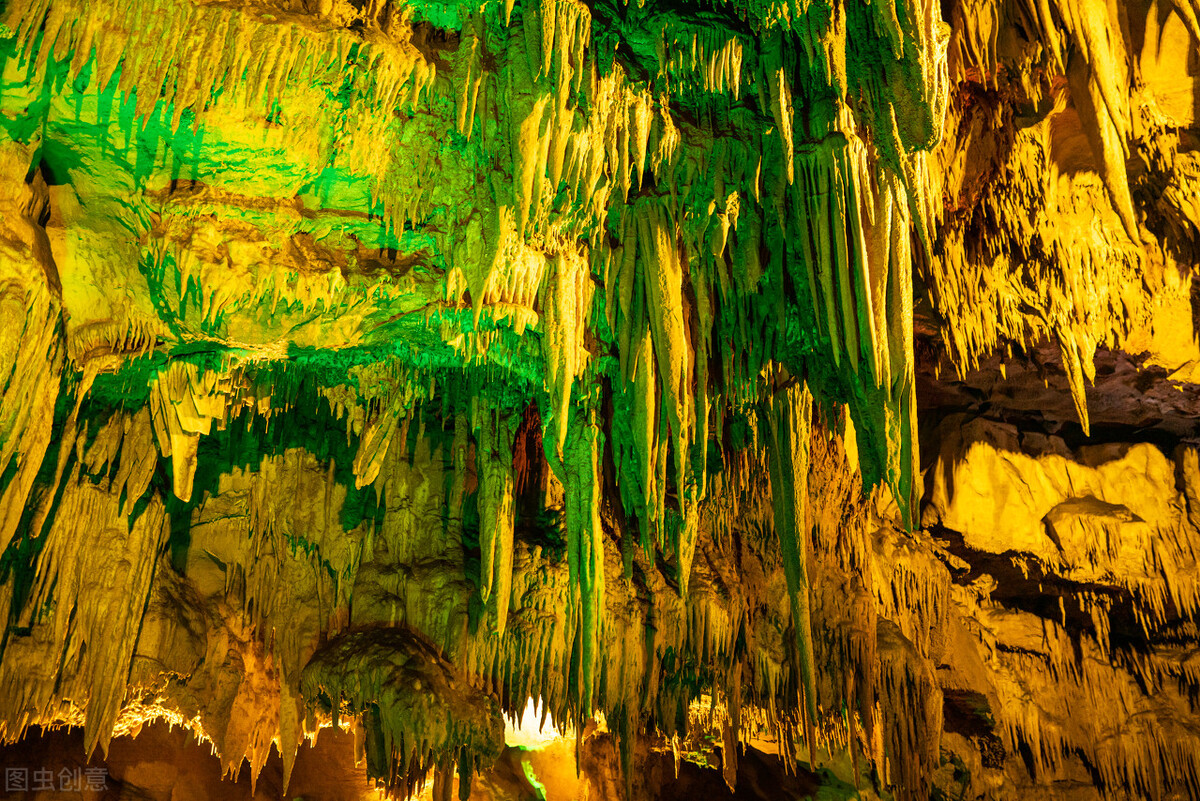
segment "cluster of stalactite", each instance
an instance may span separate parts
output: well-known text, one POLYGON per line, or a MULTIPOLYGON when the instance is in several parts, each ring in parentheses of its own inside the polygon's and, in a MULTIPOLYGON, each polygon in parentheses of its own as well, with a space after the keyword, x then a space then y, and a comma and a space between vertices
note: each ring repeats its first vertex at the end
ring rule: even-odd
MULTIPOLYGON (((877 19, 853 8, 731 7, 730 34, 723 43, 690 34, 704 86, 670 88, 668 62, 648 81, 631 79, 628 65, 596 44, 626 31, 651 34, 670 52, 689 30, 631 8, 599 37, 587 8, 574 2, 503 8, 492 4, 463 22, 456 49, 432 49, 416 26, 375 18, 358 38, 323 17, 256 7, 151 2, 124 6, 12 3, 13 63, 29 85, 64 80, 100 99, 99 115, 133 96, 132 127, 158 132, 158 142, 139 142, 168 159, 205 131, 205 121, 252 112, 285 115, 319 89, 340 87, 335 151, 317 157, 369 181, 371 202, 395 236, 424 235, 432 244, 420 257, 444 270, 442 307, 423 310, 464 335, 445 332, 467 358, 482 358, 500 328, 521 334, 531 325, 541 331, 548 421, 561 452, 571 411, 597 377, 609 379, 634 415, 637 449, 621 461, 650 540, 663 530, 663 449, 672 448, 684 522, 672 546, 685 560, 713 422, 725 405, 754 402, 756 375, 788 349, 794 366, 812 361, 833 399, 851 402, 861 429, 868 474, 883 477, 910 508, 913 495, 910 233, 914 213, 924 227, 923 151, 939 132, 946 83, 932 11, 921 6, 877 19), (447 98, 463 142, 452 149, 420 143, 449 113, 434 99, 447 98), (601 338, 621 364, 594 360, 588 337, 601 338), (199 134, 181 128, 185 116, 199 134)), ((142 253, 159 318, 80 331, 79 351, 104 341, 201 334, 241 342, 234 310, 270 308, 309 314, 362 302, 337 271, 311 269, 323 255, 293 238, 287 254, 271 243, 243 255, 238 281, 214 241, 237 234, 205 217, 211 198, 181 204, 174 196, 156 216, 142 253), (298 261, 299 280, 282 280, 282 267, 298 261), (274 275, 259 265, 284 256, 274 275)), ((306 142, 306 150, 329 150, 329 143, 306 142)), ((401 295, 393 285, 373 292, 401 295)))
MULTIPOLYGON (((337 393, 245 367, 215 381, 187 370, 146 390, 149 405, 125 411, 84 395, 72 414, 47 520, 38 538, 18 533, 4 599, 17 617, 0 664, 6 737, 34 723, 82 721, 92 749, 146 717, 166 715, 212 741, 231 771, 246 757, 257 772, 276 740, 287 763, 306 732, 350 716, 365 733, 368 769, 398 791, 410 790, 433 768, 441 788, 497 755, 501 743, 498 710, 517 715, 532 697, 561 725, 604 711, 628 761, 642 732, 683 733, 689 704, 705 693, 723 704, 728 743, 747 735, 739 709, 756 709, 755 725, 812 758, 822 748, 849 749, 866 764, 894 765, 885 782, 918 795, 927 782, 936 723, 937 689, 920 682, 924 665, 900 646, 876 645, 877 603, 860 575, 872 573, 874 545, 856 511, 862 486, 855 459, 825 423, 812 424, 813 400, 803 385, 788 379, 752 414, 714 472, 686 584, 642 547, 637 521, 600 495, 619 479, 598 419, 577 418, 564 445, 564 482, 558 479, 536 409, 495 402, 504 395, 469 375, 390 374, 392 395, 368 403, 345 386, 337 393), (161 420, 155 398, 171 413, 208 409, 205 427, 161 420), (180 469, 191 469, 190 501, 175 496, 180 469), (865 602, 846 608, 840 593, 847 587, 865 602), (395 430, 383 439, 375 431, 389 417, 395 430), (157 454, 178 425, 170 456, 157 454)), ((942 600, 907 597, 901 617, 942 600)), ((729 780, 735 782, 736 748, 730 747, 729 780)), ((878 582, 903 582, 886 567, 878 582)), ((827 425, 850 426, 844 410, 827 425)))
MULTIPOLYGON (((981 618, 979 642, 995 646, 985 594, 953 582, 952 559, 915 527, 918 495, 912 275, 924 278, 952 364, 964 371, 998 348, 1057 336, 1085 430, 1084 387, 1097 345, 1122 345, 1166 297, 1187 300, 1188 159, 1166 143, 1180 125, 1147 113, 1152 57, 1134 78, 1124 30, 1105 9, 995 2, 942 23, 937 3, 729 2, 701 11, 557 0, 455 7, 369 3, 11 0, 3 11, 0 155, 0 611, 7 622, 0 658, 0 736, 13 739, 33 723, 82 722, 90 750, 146 717, 166 716, 210 739, 232 773, 245 757, 257 773, 275 741, 288 767, 304 734, 350 716, 366 734, 368 770, 398 792, 408 792, 432 769, 439 794, 500 752, 498 717, 538 697, 553 720, 576 727, 603 711, 628 771, 638 736, 680 734, 698 697, 720 708, 726 779, 736 781, 737 743, 761 729, 811 766, 833 751, 852 756, 854 779, 925 799, 940 764, 943 697, 935 671, 964 607, 981 618), (1150 164, 1140 179, 1125 166, 1131 146, 1150 164), (1168 228, 1147 229, 1151 204, 1168 228)), ((1145 633, 1193 613, 1190 531, 1164 526, 1127 591, 1145 633)), ((1109 523, 1124 514, 1072 495, 1037 513, 1057 538, 1089 541, 1071 580, 1093 584, 1122 551, 1109 523)), ((1176 787, 1187 757, 1153 760, 1143 743, 1099 758, 1106 788, 1176 787)), ((1085 738, 996 709, 1009 750, 1028 747, 1045 775, 1085 738)), ((1098 653, 1110 655, 1111 591, 1077 598, 1098 653)), ((1141 681, 1192 680, 1186 668, 1142 654, 1134 659, 1141 681)), ((1078 689, 1136 705, 1134 687, 1074 673, 1078 689)), ((1196 33, 1196 14, 1183 3, 1159 25, 1196 33)), ((1059 692, 1064 638, 1047 670, 1059 692)), ((946 514, 929 523, 971 532, 946 514)))
POLYGON ((1098 347, 1161 354, 1165 344, 1138 335, 1162 326, 1161 309, 1187 303, 1197 260, 1193 242, 1200 227, 1200 211, 1195 204, 1197 161, 1184 142, 1194 121, 1191 79, 1181 79, 1179 69, 1193 56, 1197 42, 1196 12, 1189 0, 1174 3, 1089 5, 999 0, 955 7, 947 66, 957 86, 950 103, 944 139, 930 162, 930 185, 940 186, 943 201, 931 259, 920 264, 953 366, 967 372, 993 352, 1024 349, 1047 339, 1059 345, 1082 428, 1090 430, 1085 388, 1095 380, 1094 357, 1098 347))

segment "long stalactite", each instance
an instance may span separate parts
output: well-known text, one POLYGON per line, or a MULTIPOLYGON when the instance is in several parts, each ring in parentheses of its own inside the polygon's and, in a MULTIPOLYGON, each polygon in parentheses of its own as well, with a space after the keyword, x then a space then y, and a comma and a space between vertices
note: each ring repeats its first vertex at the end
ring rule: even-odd
POLYGON ((574 732, 576 765, 596 765, 611 741, 618 792, 633 801, 653 750, 714 765, 732 791, 768 744, 791 779, 866 798, 1013 798, 1078 784, 1082 797, 1180 799, 1197 788, 1196 553, 1196 235, 1200 233, 1196 99, 1200 9, 1178 2, 732 0, 698 3, 527 0, 470 4, 384 0, 13 0, 0 4, 0 617, 0 741, 22 741, 34 727, 81 726, 88 757, 161 718, 210 743, 226 774, 259 777, 276 750, 285 790, 305 741, 331 725, 356 730, 366 774, 390 793, 464 797, 507 758, 503 723, 538 701, 545 721, 574 732))

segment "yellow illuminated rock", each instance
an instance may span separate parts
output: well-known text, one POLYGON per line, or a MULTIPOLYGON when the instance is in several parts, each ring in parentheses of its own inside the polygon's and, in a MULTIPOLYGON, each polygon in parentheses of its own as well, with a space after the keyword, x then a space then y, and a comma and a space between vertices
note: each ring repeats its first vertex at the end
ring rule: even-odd
POLYGON ((0 764, 107 775, 123 797, 597 799, 1182 799, 1200 796, 1200 439, 1200 82, 1200 6, 1190 0, 609 1, 551 0, 0 0, 0 764))

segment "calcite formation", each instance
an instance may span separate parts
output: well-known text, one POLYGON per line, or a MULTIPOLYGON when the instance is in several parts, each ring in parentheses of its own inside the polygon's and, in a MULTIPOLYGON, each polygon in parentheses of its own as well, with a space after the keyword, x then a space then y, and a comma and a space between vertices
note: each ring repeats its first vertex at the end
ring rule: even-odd
POLYGON ((668 798, 741 786, 743 794, 910 799, 1200 797, 1200 513, 1198 281, 1200 218, 1200 7, 1190 0, 719 0, 715 2, 280 0, 10 0, 0 3, 0 618, 0 741, 70 725, 90 758, 162 719, 207 743, 231 778, 279 759, 278 792, 285 792, 305 740, 329 725, 354 729, 365 775, 393 794, 548 793, 504 740, 504 722, 533 703, 574 741, 580 783, 593 797, 668 798))

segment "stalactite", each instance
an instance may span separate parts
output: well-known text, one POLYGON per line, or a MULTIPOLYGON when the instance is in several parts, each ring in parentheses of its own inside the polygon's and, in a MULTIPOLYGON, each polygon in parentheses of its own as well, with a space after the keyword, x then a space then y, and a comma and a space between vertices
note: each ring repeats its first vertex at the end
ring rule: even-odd
POLYGON ((553 443, 561 455, 568 433, 572 394, 576 377, 582 374, 587 363, 588 354, 584 347, 584 336, 591 309, 591 295, 590 272, 587 262, 582 255, 577 253, 559 253, 555 260, 553 282, 548 289, 548 305, 552 310, 546 319, 546 387, 552 401, 549 417, 553 443))
POLYGON ((572 612, 577 626, 572 658, 578 677, 576 693, 576 726, 582 726, 582 717, 589 716, 595 702, 594 692, 599 666, 599 648, 603 638, 605 594, 604 552, 599 503, 599 457, 604 445, 594 409, 585 418, 579 414, 571 421, 564 461, 566 503, 567 553, 572 582, 571 589, 572 612))
POLYGON ((808 528, 806 515, 808 462, 808 447, 812 401, 807 387, 792 385, 777 391, 764 412, 771 437, 769 445, 771 486, 776 525, 790 600, 803 698, 806 735, 811 761, 813 746, 813 726, 818 714, 818 708, 810 617, 808 570, 808 528))
MULTIPOLYGON (((499 755, 504 726, 495 702, 475 690, 430 646, 411 634, 395 630, 387 632, 359 632, 346 634, 319 651, 305 669, 301 685, 311 716, 322 701, 329 706, 335 723, 343 703, 352 714, 360 714, 367 739, 367 759, 373 776, 406 797, 425 776, 439 765, 443 755, 470 754, 466 759, 486 764, 499 755)), ((460 763, 460 778, 469 785, 469 774, 460 763)))
MULTIPOLYGON (((738 749, 767 731, 784 758, 896 797, 927 797, 960 772, 1001 786, 983 746, 1007 749, 1006 782, 1025 768, 1015 751, 1028 750, 1035 781, 1059 779, 1084 759, 1112 797, 1194 790, 1194 736, 1167 713, 1196 693, 1197 670, 1165 641, 1191 643, 1198 604, 1196 452, 1130 445, 1077 453, 1040 432, 1015 444, 993 430, 935 431, 936 466, 923 475, 917 452, 917 320, 929 361, 945 356, 959 378, 1048 337, 1057 347, 1044 379, 1065 381, 1085 437, 1106 411, 1087 407, 1103 349, 1152 350, 1190 318, 1193 160, 1189 90, 1155 93, 1156 70, 1195 43, 1197 9, 1182 0, 1146 10, 1025 2, 950 3, 949 31, 929 0, 884 5, 738 1, 722 9, 604 7, 563 0, 460 9, 346 2, 268 6, 142 0, 124 5, 16 0, 4 10, 0 219, 0 612, 8 623, 0 650, 0 735, 12 739, 28 725, 82 721, 89 749, 156 711, 208 738, 231 773, 247 758, 256 777, 276 742, 286 777, 303 736, 344 714, 356 717, 371 773, 402 794, 433 770, 435 798, 448 798, 455 769, 463 794, 501 748, 497 721, 537 697, 548 720, 576 727, 604 712, 628 786, 646 744, 669 743, 677 764, 718 737, 728 786, 748 767, 738 749), (1096 727, 1075 721, 1067 708, 1102 708, 1096 727), (932 486, 922 521, 915 506, 925 480, 932 486)), ((1166 372, 1186 388, 1190 350, 1166 372)), ((934 366, 929 394, 958 393, 934 366)))
POLYGON ((61 389, 58 377, 63 369, 64 355, 59 333, 61 322, 61 303, 54 282, 55 272, 44 235, 34 223, 46 205, 47 188, 41 175, 29 182, 12 180, 13 176, 23 172, 29 154, 11 144, 0 145, 0 178, 4 178, 0 199, 6 218, 6 231, 0 251, 0 279, 5 287, 0 293, 0 383, 4 388, 0 400, 0 474, 12 475, 0 491, 0 550, 6 550, 16 535, 25 506, 29 502, 39 468, 52 444, 53 411, 61 389))
MULTIPOLYGON (((32 590, 33 604, 23 613, 24 625, 40 627, 37 639, 9 642, 0 671, 0 684, 21 688, 9 695, 3 720, 23 726, 55 715, 62 698, 86 712, 85 737, 89 754, 100 745, 105 751, 126 697, 126 680, 154 571, 154 559, 167 535, 163 499, 154 494, 142 514, 132 521, 120 506, 121 492, 108 492, 93 484, 80 462, 62 472, 60 493, 52 520, 48 521, 43 550, 52 557, 39 563, 32 590), (41 689, 27 681, 36 675, 46 679, 41 689), (44 663, 42 648, 55 657, 44 663)), ((86 456, 86 463, 95 466, 110 462, 122 443, 121 438, 99 439, 86 456)), ((125 423, 132 425, 128 439, 148 438, 149 419, 142 415, 125 423)), ((130 496, 142 498, 150 479, 144 472, 123 488, 130 496)))
POLYGON ((479 410, 475 412, 476 456, 478 461, 481 567, 480 595, 485 603, 490 601, 489 609, 494 608, 496 634, 503 636, 507 622, 512 581, 514 509, 512 459, 515 422, 494 410, 479 410))

